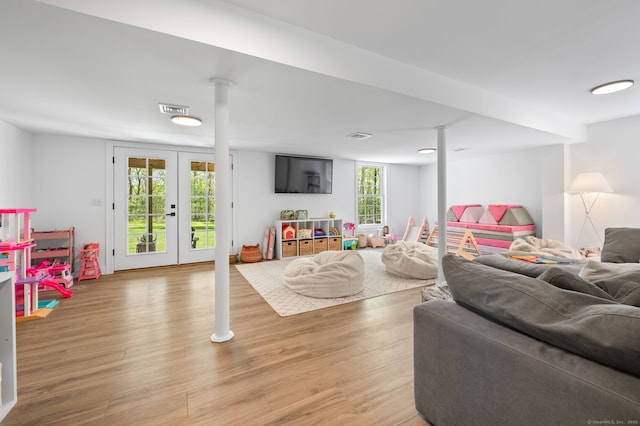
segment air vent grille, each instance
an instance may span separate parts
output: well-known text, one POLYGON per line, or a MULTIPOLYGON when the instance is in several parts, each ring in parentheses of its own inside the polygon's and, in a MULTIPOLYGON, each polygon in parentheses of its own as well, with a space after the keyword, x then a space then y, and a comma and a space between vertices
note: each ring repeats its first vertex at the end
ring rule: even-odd
POLYGON ((159 103, 160 112, 164 114, 173 115, 185 115, 185 116, 189 115, 189 108, 188 106, 184 106, 167 104, 159 103))
POLYGON ((353 133, 348 135, 349 138, 360 139, 364 139, 368 138, 372 136, 372 134, 364 132, 355 132, 353 133))

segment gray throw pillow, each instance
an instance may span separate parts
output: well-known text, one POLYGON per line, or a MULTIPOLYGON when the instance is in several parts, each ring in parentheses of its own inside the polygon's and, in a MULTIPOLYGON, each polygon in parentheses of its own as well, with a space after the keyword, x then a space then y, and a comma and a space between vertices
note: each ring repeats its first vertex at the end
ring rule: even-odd
POLYGON ((636 263, 640 262, 640 228, 605 228, 605 238, 601 254, 601 262, 626 263, 636 263))
POLYGON ((541 280, 511 273, 449 254, 443 257, 442 265, 445 278, 454 299, 458 303, 493 320, 537 339, 611 367, 639 376, 640 372, 640 308, 617 303, 587 294, 563 290, 541 280))
POLYGON ((560 268, 555 267, 549 269, 540 275, 538 279, 549 283, 559 288, 567 290, 579 292, 602 298, 611 301, 616 301, 610 294, 599 287, 573 273, 567 271, 560 268))
POLYGON ((613 297, 617 302, 634 306, 640 307, 640 271, 633 271, 602 280, 596 281, 593 284, 601 288, 613 297))

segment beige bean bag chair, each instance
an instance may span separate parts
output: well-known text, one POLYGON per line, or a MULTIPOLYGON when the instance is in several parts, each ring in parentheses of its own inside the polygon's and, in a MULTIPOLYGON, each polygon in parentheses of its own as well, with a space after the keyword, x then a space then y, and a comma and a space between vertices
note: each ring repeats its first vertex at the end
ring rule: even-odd
POLYGON ((582 256, 578 250, 560 241, 546 238, 538 238, 534 236, 524 236, 516 239, 510 244, 509 252, 521 252, 544 256, 551 257, 558 259, 581 260, 582 256))
POLYGON ((306 296, 318 298, 332 298, 348 296, 358 293, 364 289, 364 262, 360 254, 355 251, 326 251, 311 257, 305 257, 294 260, 284 269, 284 277, 285 285, 294 292, 306 296))
POLYGON ((423 279, 433 279, 438 277, 438 249, 419 242, 411 241, 399 241, 395 244, 387 245, 384 250, 381 256, 381 260, 385 264, 387 272, 404 278, 423 279))

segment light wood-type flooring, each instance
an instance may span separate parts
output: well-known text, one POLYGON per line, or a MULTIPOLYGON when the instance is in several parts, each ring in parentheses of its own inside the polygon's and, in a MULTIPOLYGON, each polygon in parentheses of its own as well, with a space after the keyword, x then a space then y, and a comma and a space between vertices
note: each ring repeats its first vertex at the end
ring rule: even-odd
MULTIPOLYGON (((420 289, 415 289, 285 318, 279 317, 231 264, 230 269, 230 321, 235 337, 226 343, 211 343, 209 339, 214 330, 214 275, 212 263, 122 272, 76 283, 74 297, 62 301, 46 319, 17 323, 18 403, 1 425, 254 425, 277 424, 306 425, 319 424, 342 425, 423 425, 427 424, 416 412, 413 398, 412 309, 420 300, 420 289)), ((41 293, 41 299, 58 298, 51 293, 41 293)))

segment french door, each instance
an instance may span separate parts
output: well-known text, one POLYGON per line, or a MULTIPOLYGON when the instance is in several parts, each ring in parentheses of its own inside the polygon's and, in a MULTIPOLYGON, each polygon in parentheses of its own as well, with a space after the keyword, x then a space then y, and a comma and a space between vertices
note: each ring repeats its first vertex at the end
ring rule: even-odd
POLYGON ((115 270, 151 267, 213 260, 215 251, 215 224, 214 219, 215 197, 215 165, 212 154, 188 153, 165 150, 114 147, 114 218, 115 270))
POLYGON ((179 203, 180 207, 179 222, 180 235, 179 242, 179 263, 190 263, 214 260, 215 256, 215 222, 214 218, 215 208, 215 167, 214 156, 210 154, 178 152, 179 174, 179 203))

